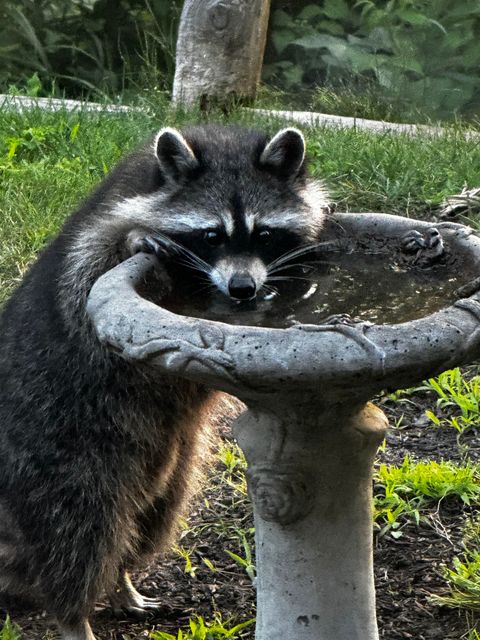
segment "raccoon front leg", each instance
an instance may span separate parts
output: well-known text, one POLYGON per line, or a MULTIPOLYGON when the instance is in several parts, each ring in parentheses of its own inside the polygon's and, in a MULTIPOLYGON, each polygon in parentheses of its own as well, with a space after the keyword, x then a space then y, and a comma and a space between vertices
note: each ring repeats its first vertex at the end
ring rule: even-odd
POLYGON ((144 596, 137 591, 133 585, 127 572, 123 570, 120 575, 119 580, 113 592, 110 596, 110 604, 115 615, 120 616, 124 614, 130 615, 141 619, 160 610, 165 608, 161 601, 157 599, 144 596))
POLYGON ((59 628, 61 636, 61 640, 96 640, 89 623, 87 619, 84 619, 76 625, 65 625, 58 623, 59 628))
MULTIPOLYGON (((144 562, 166 547, 175 527, 177 516, 186 497, 189 493, 196 442, 200 428, 199 424, 188 429, 188 433, 178 441, 183 443, 178 449, 172 446, 170 457, 176 463, 170 474, 166 472, 164 480, 167 486, 164 494, 156 498, 150 506, 138 516, 137 526, 139 535, 139 541, 133 558, 126 558, 123 565, 132 568, 137 565, 139 560, 144 562)), ((134 588, 126 571, 122 570, 115 588, 109 597, 112 608, 116 615, 126 613, 138 618, 147 617, 160 610, 164 610, 169 607, 160 600, 143 596, 134 588)))

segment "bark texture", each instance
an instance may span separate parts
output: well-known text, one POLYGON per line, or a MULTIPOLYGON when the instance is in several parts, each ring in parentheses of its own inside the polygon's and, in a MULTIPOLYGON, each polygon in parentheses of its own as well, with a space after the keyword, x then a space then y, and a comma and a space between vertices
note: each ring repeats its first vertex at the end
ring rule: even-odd
POLYGON ((232 97, 249 98, 254 97, 260 77, 266 38, 270 0, 185 0, 180 25, 177 43, 176 68, 173 91, 173 101, 177 104, 207 106, 211 99, 223 101, 232 97))

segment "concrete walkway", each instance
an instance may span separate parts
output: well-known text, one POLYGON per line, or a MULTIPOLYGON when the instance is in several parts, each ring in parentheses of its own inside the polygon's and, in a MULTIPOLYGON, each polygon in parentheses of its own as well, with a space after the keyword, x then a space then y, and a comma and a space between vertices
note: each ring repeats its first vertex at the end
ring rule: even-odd
MULTIPOLYGON (((371 131, 375 133, 389 133, 396 134, 438 136, 444 135, 448 130, 443 127, 417 124, 405 124, 351 117, 340 116, 315 112, 259 109, 244 109, 248 111, 263 116, 283 119, 306 126, 321 126, 339 128, 353 128, 371 131)), ((11 108, 22 111, 34 108, 39 108, 50 111, 58 111, 62 110, 73 111, 80 110, 84 111, 116 113, 145 112, 139 107, 73 100, 69 99, 47 98, 38 98, 0 94, 0 108, 11 108)), ((480 135, 477 131, 466 130, 463 135, 468 139, 478 139, 480 135)))
MULTIPOLYGON (((335 115, 304 111, 283 111, 260 109, 248 109, 259 114, 283 118, 290 121, 294 121, 307 126, 325 126, 339 128, 355 128, 363 130, 368 130, 378 133, 388 133, 414 135, 428 135, 433 136, 445 134, 445 129, 441 127, 416 124, 404 124, 360 118, 340 116, 335 115)), ((477 136, 477 132, 470 132, 470 134, 477 136)))
POLYGON ((25 111, 30 109, 39 108, 52 112, 64 110, 71 111, 81 110, 82 111, 118 113, 122 112, 126 113, 134 111, 143 111, 139 108, 122 105, 105 104, 93 102, 82 101, 67 99, 15 96, 4 94, 0 94, 0 109, 12 108, 18 111, 25 111))

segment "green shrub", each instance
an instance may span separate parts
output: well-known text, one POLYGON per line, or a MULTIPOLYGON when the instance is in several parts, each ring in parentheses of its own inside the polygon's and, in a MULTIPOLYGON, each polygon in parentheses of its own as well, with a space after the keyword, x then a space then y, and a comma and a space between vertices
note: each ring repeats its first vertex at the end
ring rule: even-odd
POLYGON ((300 2, 289 12, 277 7, 273 12, 271 21, 270 42, 264 78, 269 82, 276 81, 282 86, 289 88, 322 83, 342 91, 353 88, 358 93, 373 92, 382 97, 384 102, 396 102, 399 110, 423 109, 434 115, 445 117, 457 113, 473 114, 480 104, 480 79, 477 72, 480 62, 480 9, 476 0, 465 0, 461 3, 453 3, 448 0, 429 1, 425 0, 322 0, 318 2, 300 2))

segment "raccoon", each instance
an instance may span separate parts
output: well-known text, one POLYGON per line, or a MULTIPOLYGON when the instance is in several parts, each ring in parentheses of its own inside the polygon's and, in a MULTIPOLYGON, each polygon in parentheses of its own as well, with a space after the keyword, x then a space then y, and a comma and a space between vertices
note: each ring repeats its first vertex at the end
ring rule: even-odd
POLYGON ((145 364, 130 363, 105 349, 97 340, 85 310, 88 293, 98 277, 137 251, 154 251, 168 269, 171 286, 176 287, 183 277, 208 284, 229 299, 252 301, 277 274, 318 240, 329 201, 322 185, 306 176, 304 138, 296 128, 283 129, 270 140, 263 133, 234 127, 196 126, 181 131, 164 127, 152 142, 126 158, 66 222, 57 237, 45 249, 3 309, 0 324, 0 592, 33 596, 58 622, 62 640, 95 640, 88 619, 99 596, 105 592, 114 608, 137 614, 160 607, 160 602, 137 593, 128 573, 168 543, 178 514, 187 499, 197 463, 205 446, 203 438, 217 401, 216 394, 204 386, 174 377, 162 377, 145 364))

